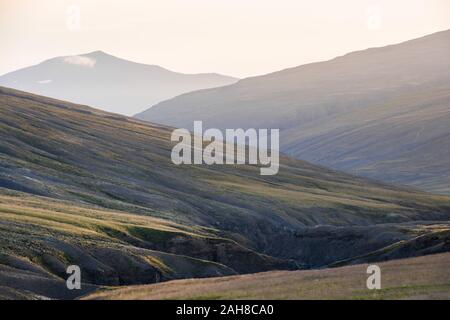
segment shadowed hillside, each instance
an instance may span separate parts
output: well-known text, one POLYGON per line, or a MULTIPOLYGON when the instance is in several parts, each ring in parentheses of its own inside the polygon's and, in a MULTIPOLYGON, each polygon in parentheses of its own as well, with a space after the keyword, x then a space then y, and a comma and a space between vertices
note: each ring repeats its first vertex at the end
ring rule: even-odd
POLYGON ((404 299, 450 299, 450 253, 425 257, 392 261, 380 264, 382 290, 370 290, 366 289, 367 265, 358 265, 340 268, 308 271, 297 271, 271 272, 249 275, 205 279, 172 281, 163 285, 133 286, 89 295, 85 299, 233 299, 387 299, 391 300, 404 299))
POLYGON ((137 115, 138 118, 177 127, 191 128, 194 120, 203 120, 205 128, 280 128, 281 150, 290 155, 313 163, 395 184, 406 184, 437 193, 450 194, 450 85, 450 29, 421 38, 394 45, 355 52, 327 61, 304 65, 261 76, 244 79, 233 85, 188 93, 158 104, 146 111, 137 115))
POLYGON ((280 171, 277 176, 260 176, 257 166, 174 166, 170 159, 171 145, 169 137, 172 129, 70 103, 0 87, 0 265, 2 269, 0 281, 2 295, 42 295, 52 297, 67 297, 65 292, 53 291, 52 286, 61 286, 64 268, 69 263, 79 264, 85 272, 87 289, 95 290, 96 286, 147 283, 187 277, 201 277, 282 269, 312 268, 329 265, 382 260, 448 251, 449 234, 446 230, 450 216, 450 198, 386 185, 336 172, 301 161, 282 156, 280 171), (48 283, 47 290, 36 289, 36 283, 48 283))

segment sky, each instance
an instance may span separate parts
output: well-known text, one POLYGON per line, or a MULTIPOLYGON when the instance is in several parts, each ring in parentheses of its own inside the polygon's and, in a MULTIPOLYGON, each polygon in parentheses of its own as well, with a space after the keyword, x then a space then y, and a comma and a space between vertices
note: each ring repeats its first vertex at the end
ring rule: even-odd
POLYGON ((74 55, 99 50, 136 62, 159 65, 174 71, 188 73, 215 72, 238 77, 244 77, 263 74, 311 62, 326 60, 357 50, 397 43, 439 31, 450 29, 450 0, 322 0, 307 1, 293 0, 121 0, 0 0, 0 75, 58 56, 74 55))

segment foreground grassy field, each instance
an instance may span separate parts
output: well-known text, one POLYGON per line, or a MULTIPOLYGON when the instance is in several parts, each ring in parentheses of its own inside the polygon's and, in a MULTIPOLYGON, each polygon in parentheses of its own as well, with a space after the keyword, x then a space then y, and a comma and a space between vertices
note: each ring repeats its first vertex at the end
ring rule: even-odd
POLYGON ((195 279, 171 281, 166 283, 142 286, 133 286, 124 288, 107 290, 89 295, 85 299, 450 299, 450 253, 445 253, 416 258, 396 260, 378 264, 381 269, 382 290, 370 290, 366 289, 367 268, 365 264, 329 269, 301 271, 278 271, 255 274, 205 279, 195 279))

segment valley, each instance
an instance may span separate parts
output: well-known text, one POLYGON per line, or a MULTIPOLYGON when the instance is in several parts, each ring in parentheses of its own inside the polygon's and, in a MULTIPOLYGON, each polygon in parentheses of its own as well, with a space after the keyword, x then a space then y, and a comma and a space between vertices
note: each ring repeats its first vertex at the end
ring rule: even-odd
POLYGON ((428 255, 449 251, 450 198, 421 192, 409 188, 392 186, 334 171, 281 155, 279 173, 274 176, 260 176, 258 166, 250 165, 174 165, 170 159, 172 144, 170 137, 173 128, 149 123, 80 105, 0 87, 0 296, 5 297, 68 299, 93 292, 103 287, 145 284, 178 279, 226 276, 276 270, 315 269, 428 255), (65 289, 65 266, 76 263, 83 270, 85 291, 76 294, 65 289))
POLYGON ((446 300, 450 299, 450 253, 424 257, 391 261, 379 264, 382 274, 382 290, 368 290, 365 285, 367 265, 356 265, 338 268, 306 271, 282 271, 207 279, 179 280, 161 284, 120 288, 113 288, 86 296, 84 299, 191 299, 195 300, 204 299, 234 299, 259 300, 263 299, 326 300, 333 299, 344 300, 420 300, 425 299, 446 300))

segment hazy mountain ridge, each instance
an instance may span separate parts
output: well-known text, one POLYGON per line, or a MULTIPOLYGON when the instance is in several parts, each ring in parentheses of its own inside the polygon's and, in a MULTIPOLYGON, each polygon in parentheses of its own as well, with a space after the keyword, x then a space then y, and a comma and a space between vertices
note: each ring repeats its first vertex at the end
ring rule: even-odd
POLYGON ((367 265, 358 265, 339 268, 303 271, 275 271, 256 274, 225 277, 209 279, 183 280, 172 281, 167 283, 142 286, 133 286, 101 291, 85 297, 85 299, 111 299, 115 300, 130 299, 142 300, 155 299, 212 299, 216 300, 225 299, 243 299, 247 300, 260 299, 285 299, 298 300, 317 299, 358 300, 365 299, 396 300, 413 299, 448 299, 450 295, 450 253, 437 255, 392 261, 378 264, 383 271, 382 290, 366 290, 364 279, 367 275, 367 265))
POLYGON ((282 151, 308 161, 397 184, 408 184, 435 192, 449 193, 450 151, 450 127, 443 124, 449 123, 450 84, 450 29, 417 39, 394 45, 355 52, 328 61, 309 64, 261 76, 244 79, 232 85, 184 94, 156 105, 136 117, 142 119, 174 126, 191 128, 194 120, 203 120, 204 127, 225 128, 281 128, 280 142, 282 151))
POLYGON ((213 73, 195 74, 186 74, 174 72, 155 65, 148 65, 124 60, 100 51, 96 51, 87 54, 59 57, 47 60, 37 65, 21 69, 4 75, 0 77, 0 85, 77 103, 93 105, 108 111, 131 115, 143 110, 147 106, 173 97, 183 93, 204 88, 220 86, 236 82, 236 78, 221 75, 213 73))

